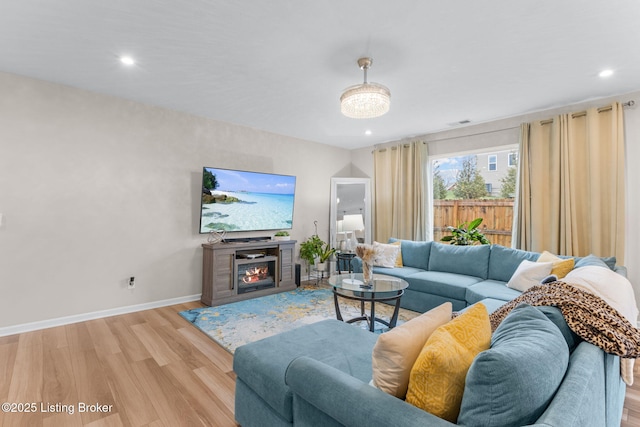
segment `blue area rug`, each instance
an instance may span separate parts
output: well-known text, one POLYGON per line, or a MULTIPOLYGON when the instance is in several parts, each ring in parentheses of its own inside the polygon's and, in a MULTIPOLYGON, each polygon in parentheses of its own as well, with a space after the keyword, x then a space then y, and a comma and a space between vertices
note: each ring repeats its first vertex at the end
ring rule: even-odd
MULTIPOLYGON (((300 287, 295 290, 214 307, 208 307, 184 311, 178 313, 231 353, 239 346, 251 342, 308 324, 323 320, 336 318, 332 291, 326 287, 309 285, 300 287)), ((339 298, 341 312, 344 320, 360 316, 359 302, 339 298)), ((379 302, 376 306, 376 316, 388 320, 393 312, 393 307, 379 302)), ((420 314, 412 311, 401 309, 398 318, 398 325, 420 314)), ((365 321, 353 324, 353 326, 369 329, 365 321)), ((377 332, 382 332, 382 324, 380 328, 377 332)))

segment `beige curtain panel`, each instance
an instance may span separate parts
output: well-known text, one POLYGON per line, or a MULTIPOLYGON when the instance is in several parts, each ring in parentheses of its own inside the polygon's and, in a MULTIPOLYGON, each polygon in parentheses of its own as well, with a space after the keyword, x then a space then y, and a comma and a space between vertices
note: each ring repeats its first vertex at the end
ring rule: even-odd
POLYGON ((623 111, 619 102, 599 109, 593 108, 584 112, 560 115, 552 119, 521 125, 519 200, 517 218, 516 247, 539 252, 547 250, 555 253, 578 256, 584 256, 592 253, 599 256, 616 256, 620 265, 624 262, 625 208, 623 111))
POLYGON ((420 140, 409 144, 402 144, 392 147, 378 149, 374 151, 374 171, 375 217, 374 228, 376 241, 387 242, 390 237, 414 240, 426 240, 426 211, 427 207, 426 182, 427 145, 420 140))

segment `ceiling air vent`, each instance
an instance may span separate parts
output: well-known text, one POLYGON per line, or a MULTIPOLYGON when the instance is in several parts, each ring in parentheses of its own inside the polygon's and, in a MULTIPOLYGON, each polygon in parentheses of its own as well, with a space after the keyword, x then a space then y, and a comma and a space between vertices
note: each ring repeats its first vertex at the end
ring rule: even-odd
POLYGON ((462 121, 448 123, 448 126, 454 127, 457 126, 465 125, 471 123, 471 121, 467 119, 463 120, 460 120, 462 121))

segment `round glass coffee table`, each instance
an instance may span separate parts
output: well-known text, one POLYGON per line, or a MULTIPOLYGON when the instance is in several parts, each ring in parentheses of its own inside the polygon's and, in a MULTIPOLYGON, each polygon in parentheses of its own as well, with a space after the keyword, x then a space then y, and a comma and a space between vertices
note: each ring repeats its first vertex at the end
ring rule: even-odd
POLYGON ((364 284, 362 273, 352 273, 350 274, 335 275, 328 278, 329 285, 333 287, 334 301, 337 319, 343 321, 338 302, 338 297, 360 301, 361 316, 346 320, 347 323, 352 323, 358 321, 366 320, 369 326, 369 330, 373 333, 376 321, 389 327, 390 329, 396 326, 400 305, 400 300, 409 284, 404 280, 396 277, 380 274, 373 274, 373 279, 369 285, 364 284), (375 306, 376 302, 391 302, 395 300, 395 306, 393 314, 391 318, 388 322, 382 319, 375 317, 375 306), (370 315, 365 314, 365 303, 370 302, 370 315))

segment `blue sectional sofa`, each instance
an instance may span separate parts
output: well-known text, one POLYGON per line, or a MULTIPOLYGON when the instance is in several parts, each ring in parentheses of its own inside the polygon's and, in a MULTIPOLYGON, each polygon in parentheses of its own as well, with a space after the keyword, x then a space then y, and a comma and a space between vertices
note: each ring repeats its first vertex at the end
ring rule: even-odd
MULTIPOLYGON (((234 356, 234 368, 236 376, 235 418, 242 427, 306 426, 310 427, 349 426, 376 427, 428 426, 441 427, 454 425, 369 385, 372 375, 372 351, 378 335, 336 320, 325 320, 239 347, 234 356)), ((626 386, 620 379, 619 359, 584 341, 580 341, 573 346, 566 373, 552 400, 532 425, 549 427, 620 426, 626 386)), ((509 397, 509 403, 516 407, 520 404, 509 397)), ((538 385, 531 383, 529 392, 533 392, 538 385)), ((546 371, 540 373, 541 378, 546 375, 546 371)), ((525 364, 522 369, 532 369, 525 364)))
MULTIPOLYGON (((416 241, 400 240, 403 263, 403 267, 397 268, 374 267, 373 272, 402 278, 408 282, 409 286, 401 300, 401 307, 418 312, 425 312, 447 301, 452 302, 454 311, 459 311, 472 304, 482 301, 490 312, 522 293, 505 285, 523 260, 536 261, 541 253, 508 248, 498 245, 457 246, 428 241, 416 241)), ((627 270, 622 266, 615 266, 615 257, 601 258, 608 267, 625 276, 627 270)), ((352 261, 353 272, 362 272, 362 261, 355 257, 352 261)), ((577 267, 585 258, 575 257, 577 267)), ((389 241, 396 242, 396 238, 389 241)))
MULTIPOLYGON (((242 427, 265 426, 367 426, 453 426, 456 425, 415 407, 370 385, 372 377, 372 351, 379 335, 336 320, 325 320, 239 347, 234 354, 234 369, 236 376, 235 418, 242 427)), ((404 278, 410 285, 402 300, 403 307, 424 312, 446 301, 452 302, 455 311, 480 301, 491 311, 520 294, 504 286, 522 260, 536 260, 539 254, 496 246, 458 247, 429 242, 401 241, 404 267, 389 269, 375 267, 374 271, 404 278)), ((540 311, 560 329, 569 352, 563 361, 550 351, 548 360, 541 364, 543 372, 533 374, 533 378, 544 379, 548 374, 545 365, 562 363, 566 370, 557 389, 528 425, 568 427, 575 426, 620 426, 626 386, 620 376, 620 359, 582 340, 570 331, 558 309, 551 307, 528 308, 540 311)), ((511 389, 501 394, 506 398, 508 407, 518 408, 519 403, 513 400, 511 389)), ((541 384, 534 380, 524 386, 528 393, 536 393, 541 384)), ((625 275, 625 268, 613 266, 614 260, 608 259, 609 267, 625 275)), ((532 364, 523 362, 521 367, 531 377, 532 364)), ((475 405, 475 410, 484 414, 483 406, 475 405)), ((482 425, 486 420, 479 424, 472 421, 460 425, 482 425)), ((353 263, 356 270, 359 264, 356 258, 353 263)))

